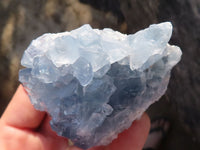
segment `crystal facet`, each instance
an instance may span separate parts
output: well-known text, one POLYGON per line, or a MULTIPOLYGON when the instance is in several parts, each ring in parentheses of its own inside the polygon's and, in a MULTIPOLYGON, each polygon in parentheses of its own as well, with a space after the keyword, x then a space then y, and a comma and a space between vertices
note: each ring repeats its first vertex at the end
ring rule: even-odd
POLYGON ((128 35, 107 28, 102 30, 93 29, 88 25, 84 25, 74 31, 54 34, 45 34, 33 41, 24 53, 21 63, 26 68, 19 71, 19 80, 28 92, 31 101, 35 108, 47 112, 51 115, 52 119, 50 123, 52 128, 58 135, 66 137, 72 140, 76 146, 86 149, 98 145, 106 145, 116 138, 118 134, 129 127, 135 119, 139 118, 144 111, 154 102, 158 100, 165 92, 169 81, 171 68, 179 62, 182 53, 179 47, 168 45, 172 32, 172 26, 169 21, 164 23, 151 25, 149 28, 142 30, 134 34, 128 35))

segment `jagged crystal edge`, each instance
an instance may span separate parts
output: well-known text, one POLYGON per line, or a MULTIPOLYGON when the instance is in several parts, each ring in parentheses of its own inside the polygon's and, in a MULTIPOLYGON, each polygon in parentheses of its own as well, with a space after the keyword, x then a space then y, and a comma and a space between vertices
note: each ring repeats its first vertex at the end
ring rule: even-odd
POLYGON ((159 99, 166 91, 170 76, 170 72, 173 66, 177 64, 180 60, 182 53, 179 47, 169 45, 168 42, 172 33, 172 26, 169 21, 164 23, 152 25, 148 28, 131 35, 122 34, 107 28, 102 30, 92 29, 89 25, 85 25, 75 30, 68 32, 53 34, 45 34, 32 41, 22 57, 21 64, 28 68, 20 70, 19 75, 19 80, 24 86, 28 93, 32 103, 36 109, 47 111, 52 116, 51 125, 52 129, 60 135, 71 139, 75 145, 85 149, 94 146, 108 144, 121 132, 130 126, 134 120, 138 118, 151 104, 159 99))

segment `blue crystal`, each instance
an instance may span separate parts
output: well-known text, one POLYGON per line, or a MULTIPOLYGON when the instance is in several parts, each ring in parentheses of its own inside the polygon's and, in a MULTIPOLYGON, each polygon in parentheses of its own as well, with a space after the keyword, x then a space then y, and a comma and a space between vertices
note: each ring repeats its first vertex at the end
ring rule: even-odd
POLYGON ((93 29, 88 25, 84 25, 74 31, 54 34, 45 34, 38 38, 32 41, 22 57, 21 64, 27 68, 20 70, 19 75, 19 80, 28 92, 31 101, 35 108, 39 110, 46 111, 51 115, 52 119, 50 123, 52 128, 58 135, 66 137, 72 140, 76 146, 86 149, 94 146, 109 144, 121 132, 129 127, 135 119, 139 118, 145 110, 165 93, 169 81, 171 68, 179 62, 182 54, 179 47, 169 45, 168 42, 172 33, 172 26, 169 21, 164 23, 151 25, 149 28, 142 30, 134 34, 128 35, 107 28, 102 30, 93 29))

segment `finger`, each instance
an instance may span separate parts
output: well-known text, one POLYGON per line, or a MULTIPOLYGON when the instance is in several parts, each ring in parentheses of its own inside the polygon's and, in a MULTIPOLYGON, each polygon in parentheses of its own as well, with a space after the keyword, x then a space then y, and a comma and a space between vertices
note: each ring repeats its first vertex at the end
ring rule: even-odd
POLYGON ((29 98, 27 94, 22 85, 20 85, 17 90, 8 106, 5 111, 1 118, 2 121, 8 125, 19 128, 23 128, 34 129, 38 127, 44 118, 45 112, 43 112, 35 110, 35 109, 31 103, 29 98))
POLYGON ((148 135, 150 127, 150 122, 149 117, 145 114, 140 118, 142 119, 134 121, 131 127, 118 135, 118 138, 113 141, 106 149, 107 150, 140 150, 142 149, 148 135))

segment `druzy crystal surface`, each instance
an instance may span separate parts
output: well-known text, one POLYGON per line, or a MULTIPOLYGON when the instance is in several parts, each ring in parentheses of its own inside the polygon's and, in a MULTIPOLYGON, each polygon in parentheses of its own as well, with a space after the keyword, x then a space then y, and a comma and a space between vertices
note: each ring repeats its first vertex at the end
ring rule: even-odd
POLYGON ((24 53, 21 63, 26 68, 19 71, 19 78, 26 90, 34 107, 39 110, 46 111, 51 115, 52 119, 50 123, 52 128, 59 135, 71 139, 76 146, 86 149, 93 146, 102 145, 106 145, 116 138, 118 134, 129 127, 135 119, 139 118, 149 105, 158 100, 165 92, 168 84, 171 70, 173 66, 177 64, 181 56, 181 51, 179 47, 168 45, 172 32, 172 26, 169 21, 164 23, 151 25, 149 28, 142 30, 134 34, 126 35, 108 28, 101 30, 91 28, 90 25, 85 25, 70 32, 66 32, 54 34, 47 33, 32 41, 30 45, 24 53))

